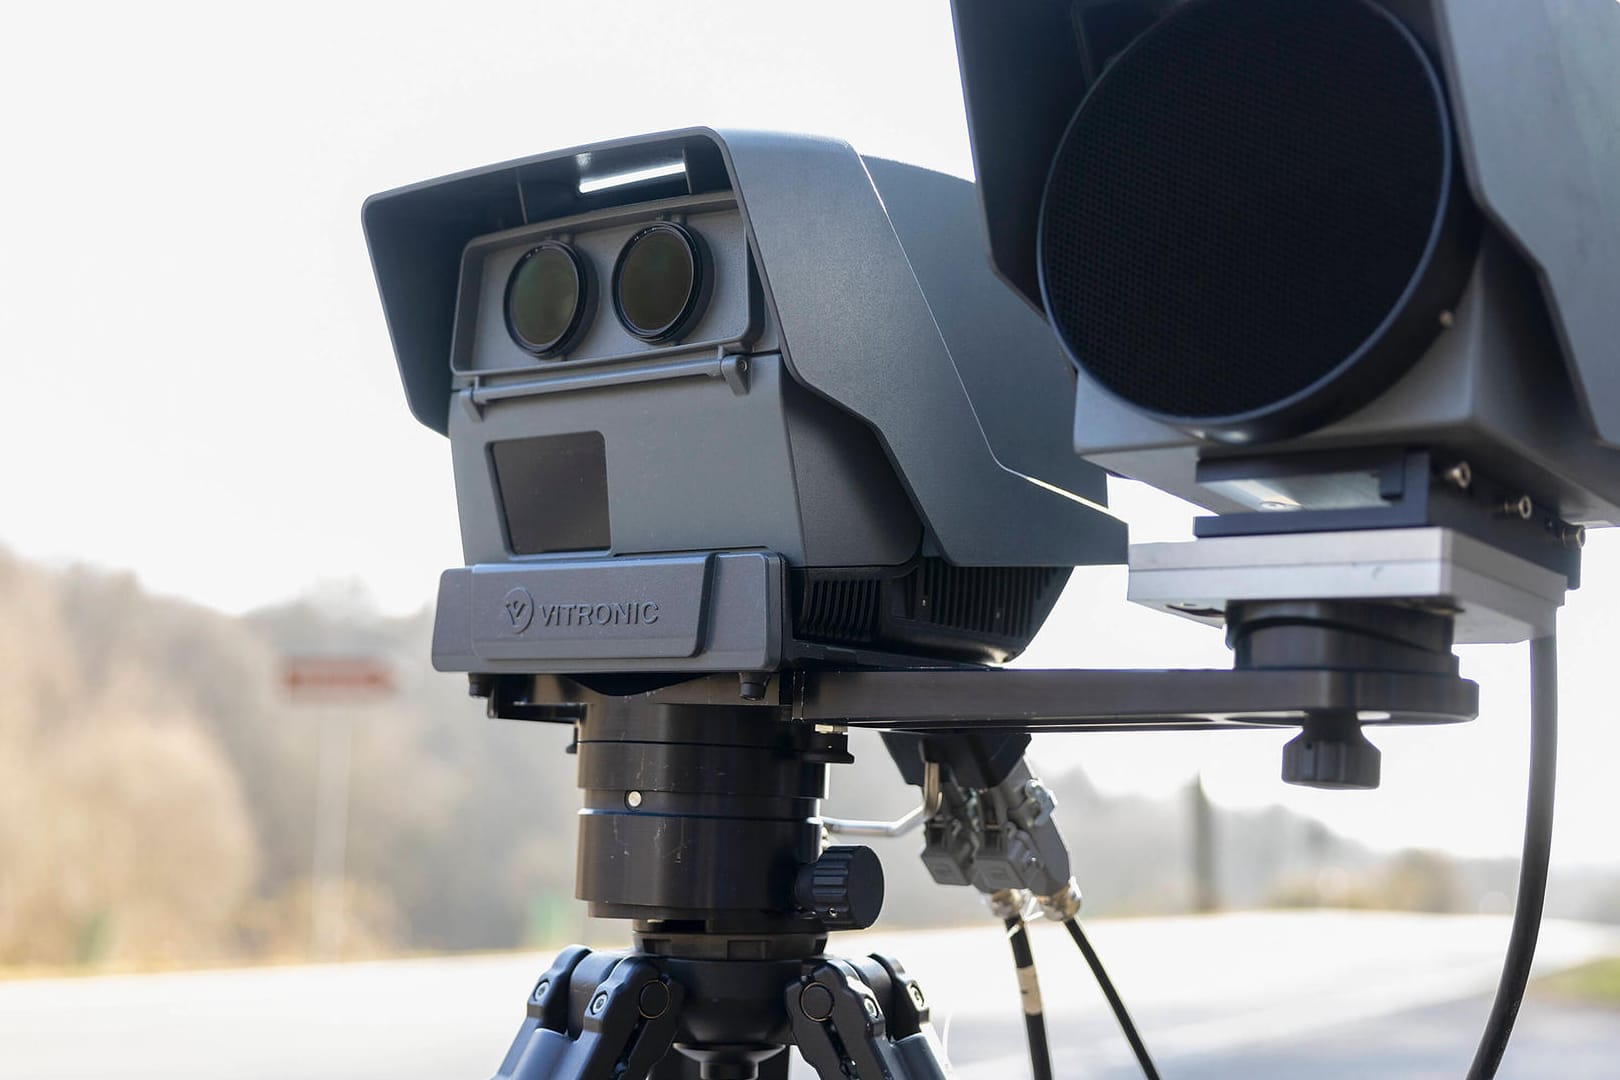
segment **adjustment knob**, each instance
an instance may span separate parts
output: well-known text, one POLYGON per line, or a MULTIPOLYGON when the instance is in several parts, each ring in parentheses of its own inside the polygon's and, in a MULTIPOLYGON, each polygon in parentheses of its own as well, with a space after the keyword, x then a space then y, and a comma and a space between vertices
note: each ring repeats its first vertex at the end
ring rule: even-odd
POLYGON ((1283 779, 1290 784, 1329 789, 1376 789, 1380 784, 1381 754, 1377 747, 1368 741, 1355 721, 1313 719, 1306 723, 1301 734, 1284 746, 1283 755, 1283 779))
POLYGON ((828 929, 863 929, 875 923, 881 911, 884 895, 884 879, 880 860, 872 850, 863 846, 829 847, 815 863, 805 866, 800 870, 795 883, 794 896, 801 907, 815 914, 828 929))

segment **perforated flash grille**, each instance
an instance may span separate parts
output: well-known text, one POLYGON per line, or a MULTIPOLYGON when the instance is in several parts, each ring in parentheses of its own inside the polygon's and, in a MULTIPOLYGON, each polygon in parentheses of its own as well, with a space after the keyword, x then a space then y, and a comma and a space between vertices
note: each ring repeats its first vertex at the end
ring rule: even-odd
POLYGON ((1384 12, 1360 0, 1194 0, 1156 26, 1118 58, 1082 104, 1053 164, 1041 220, 1041 273, 1049 315, 1078 365, 1125 400, 1174 418, 1218 418, 1264 409, 1325 380, 1375 336, 1417 272, 1444 201, 1448 128, 1437 80, 1415 41, 1384 12))

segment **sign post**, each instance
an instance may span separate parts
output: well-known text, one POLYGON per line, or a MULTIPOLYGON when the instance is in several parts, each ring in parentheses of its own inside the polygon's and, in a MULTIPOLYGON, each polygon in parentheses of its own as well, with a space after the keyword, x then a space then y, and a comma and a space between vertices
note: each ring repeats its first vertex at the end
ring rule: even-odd
POLYGON ((285 657, 280 671, 281 687, 288 700, 300 706, 322 706, 331 711, 330 721, 320 724, 310 900, 311 954, 319 960, 338 956, 344 935, 344 897, 354 717, 354 707, 376 704, 393 698, 396 689, 392 666, 385 658, 363 656, 303 655, 285 657))

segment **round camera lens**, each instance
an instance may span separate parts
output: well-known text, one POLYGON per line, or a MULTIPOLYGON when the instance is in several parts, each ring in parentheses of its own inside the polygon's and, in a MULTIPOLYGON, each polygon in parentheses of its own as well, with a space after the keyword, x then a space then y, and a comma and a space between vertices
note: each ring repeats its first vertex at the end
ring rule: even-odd
POLYGON ((552 241, 535 247, 520 259, 509 278, 506 295, 506 319, 510 334, 520 347, 540 357, 560 352, 579 329, 586 304, 585 272, 577 254, 568 245, 552 241))
POLYGON ((698 241, 687 229, 672 223, 657 223, 636 233, 623 248, 614 271, 614 301, 620 321, 632 334, 649 342, 675 338, 699 313, 702 301, 704 266, 698 241))

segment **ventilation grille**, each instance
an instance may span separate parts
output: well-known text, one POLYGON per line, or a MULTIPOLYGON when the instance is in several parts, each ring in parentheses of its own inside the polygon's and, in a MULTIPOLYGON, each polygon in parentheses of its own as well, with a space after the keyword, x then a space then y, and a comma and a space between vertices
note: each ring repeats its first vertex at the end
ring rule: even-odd
POLYGON ((875 578, 853 579, 809 579, 803 583, 796 627, 798 635, 803 638, 847 644, 865 645, 876 641, 880 609, 881 581, 875 578))
POLYGON ((1039 263, 1047 311, 1077 366, 1125 401, 1169 420, 1214 423, 1315 402, 1300 413, 1347 412, 1383 390, 1439 330, 1439 309, 1409 314, 1424 323, 1421 336, 1389 333, 1427 274, 1453 198, 1452 136, 1440 81, 1416 38, 1389 14, 1366 0, 1191 0, 1143 34, 1110 66, 1079 108, 1053 162, 1042 212, 1039 263), (1355 389, 1342 382, 1366 361, 1355 389))
POLYGON ((904 572, 876 571, 866 574, 808 569, 797 572, 794 636, 801 641, 879 652, 977 662, 1002 662, 1022 651, 1044 622, 1070 574, 1070 568, 1026 567, 957 567, 935 558, 923 559, 904 572))
POLYGON ((962 630, 989 637, 1028 640, 1037 632, 1052 604, 1048 596, 1054 581, 1065 582, 1070 571, 1051 568, 961 568, 936 560, 927 560, 906 581, 906 617, 912 621, 962 630))

